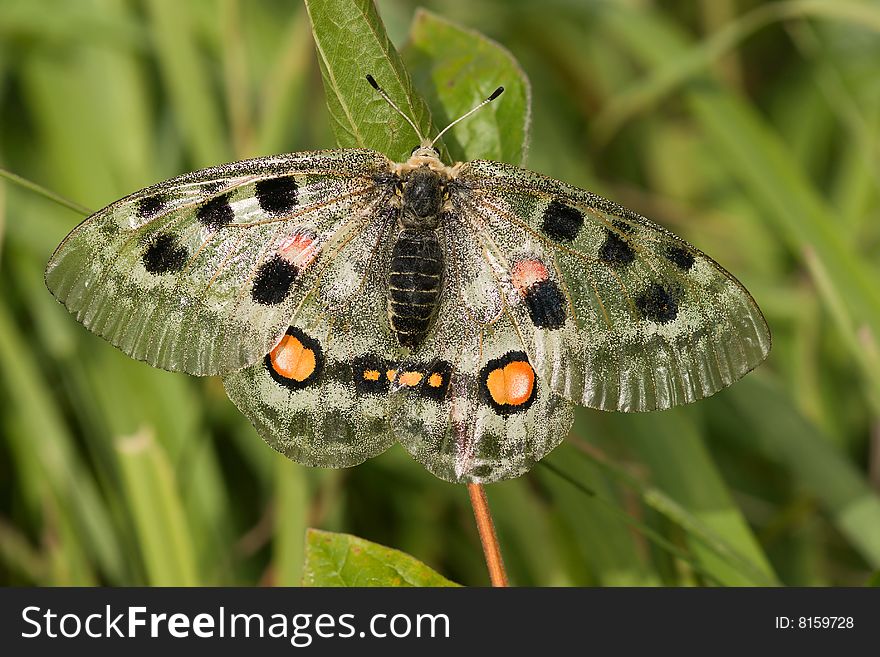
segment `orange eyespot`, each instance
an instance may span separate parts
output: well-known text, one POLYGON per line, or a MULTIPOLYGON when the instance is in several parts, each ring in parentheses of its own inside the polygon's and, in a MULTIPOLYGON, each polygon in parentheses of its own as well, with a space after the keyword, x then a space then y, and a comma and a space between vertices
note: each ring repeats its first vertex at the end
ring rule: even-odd
POLYGON ((392 382, 394 381, 397 375, 397 371, 393 369, 389 369, 386 373, 387 379, 392 382))
POLYGON ((365 370, 363 373, 364 380, 373 381, 378 381, 380 377, 380 372, 377 370, 365 370))
POLYGON ((297 336, 286 334, 272 351, 268 354, 273 368, 281 377, 299 382, 303 382, 315 372, 317 364, 316 356, 314 351, 304 346, 297 336))
POLYGON ((432 373, 428 379, 428 385, 434 388, 439 388, 443 383, 443 378, 441 374, 437 373, 432 373))
POLYGON ((419 384, 423 377, 422 373, 415 371, 411 371, 409 372, 405 372, 401 374, 398 380, 399 384, 406 386, 413 387, 419 384))
POLYGON ((513 361, 500 368, 492 370, 487 376, 486 385, 494 402, 499 405, 517 406, 526 403, 532 396, 535 378, 534 371, 528 362, 522 361, 513 361))

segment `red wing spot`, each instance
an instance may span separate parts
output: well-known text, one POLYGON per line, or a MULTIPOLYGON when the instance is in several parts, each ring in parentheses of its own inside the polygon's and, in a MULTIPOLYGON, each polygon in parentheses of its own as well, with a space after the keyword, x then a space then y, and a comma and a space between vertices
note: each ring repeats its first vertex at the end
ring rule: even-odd
POLYGON ((264 363, 268 373, 275 382, 295 391, 303 389, 318 381, 324 366, 325 360, 320 343, 298 328, 291 326, 275 347, 264 357, 264 363))
POLYGON ((304 268, 314 260, 318 252, 318 247, 315 234, 310 231, 298 230, 284 239, 278 249, 279 255, 287 261, 295 265, 300 269, 304 268))
POLYGON ((480 395, 483 402, 487 404, 498 414, 504 416, 524 412, 529 409, 537 397, 538 389, 537 377, 524 352, 518 351, 511 351, 498 358, 488 361, 479 374, 480 395))
POLYGON ((537 283, 543 282, 549 278, 549 273, 546 266, 542 262, 532 259, 526 259, 515 262, 512 273, 512 282, 521 294, 525 295, 528 290, 537 283))

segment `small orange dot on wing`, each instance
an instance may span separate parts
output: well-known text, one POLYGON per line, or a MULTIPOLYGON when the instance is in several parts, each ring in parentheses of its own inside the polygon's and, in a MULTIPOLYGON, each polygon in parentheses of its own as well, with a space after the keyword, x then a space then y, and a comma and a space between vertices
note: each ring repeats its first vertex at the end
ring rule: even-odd
POLYGON ((415 371, 411 371, 409 372, 405 372, 400 375, 398 382, 402 385, 413 387, 417 385, 421 381, 423 377, 422 373, 415 371))
POLYGON ((443 378, 441 374, 437 373, 434 373, 429 376, 428 383, 430 387, 439 388, 443 382, 443 378))
POLYGON ((380 376, 379 370, 365 370, 363 373, 363 379, 371 381, 378 381, 380 376))

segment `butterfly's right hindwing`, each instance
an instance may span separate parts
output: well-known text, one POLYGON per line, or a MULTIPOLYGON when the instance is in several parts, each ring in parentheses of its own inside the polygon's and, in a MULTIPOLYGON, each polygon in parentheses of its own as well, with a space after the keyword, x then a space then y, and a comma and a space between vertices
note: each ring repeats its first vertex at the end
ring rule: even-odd
POLYGON ((86 219, 61 243, 46 268, 46 282, 50 290, 85 326, 135 358, 164 369, 206 375, 228 372, 258 361, 275 345, 308 292, 337 251, 355 235, 379 206, 387 202, 374 177, 387 172, 391 163, 381 154, 363 149, 299 153, 261 158, 202 170, 166 181, 114 203, 86 219))

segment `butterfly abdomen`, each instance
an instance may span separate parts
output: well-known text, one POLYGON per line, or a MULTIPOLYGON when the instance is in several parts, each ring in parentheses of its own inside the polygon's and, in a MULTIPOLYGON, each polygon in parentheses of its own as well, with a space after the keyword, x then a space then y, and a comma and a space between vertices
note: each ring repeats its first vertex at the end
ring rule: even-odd
POLYGON ((388 309, 391 328, 402 346, 414 348, 421 344, 428 332, 435 316, 439 300, 444 266, 443 256, 436 231, 432 229, 404 228, 398 233, 392 252, 388 290, 388 309))

